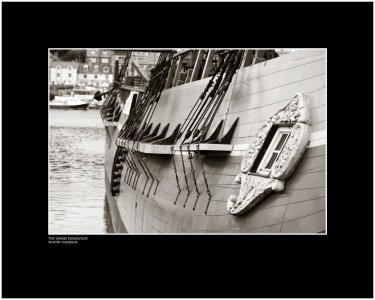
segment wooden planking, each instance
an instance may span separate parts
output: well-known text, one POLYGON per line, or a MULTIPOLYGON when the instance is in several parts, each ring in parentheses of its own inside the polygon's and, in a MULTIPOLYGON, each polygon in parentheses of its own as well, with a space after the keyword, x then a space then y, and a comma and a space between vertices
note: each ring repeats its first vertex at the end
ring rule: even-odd
POLYGON ((290 85, 300 82, 311 80, 317 77, 321 76, 325 77, 325 61, 318 61, 308 65, 302 65, 298 68, 288 69, 282 72, 274 73, 269 75, 248 80, 242 81, 237 80, 235 84, 233 95, 233 99, 238 99, 247 96, 277 89, 282 87, 286 88, 290 85))
POLYGON ((322 121, 320 122, 319 122, 315 124, 311 125, 311 132, 314 132, 323 130, 327 128, 326 121, 322 121))
POLYGON ((300 174, 302 175, 294 176, 292 175, 290 179, 288 180, 287 181, 285 185, 285 189, 295 189, 316 188, 320 188, 325 186, 325 171, 319 171, 319 172, 300 174))
MULTIPOLYGON (((122 220, 124 220, 123 219, 120 214, 117 203, 110 193, 109 193, 104 197, 106 197, 109 208, 112 223, 115 233, 122 233, 127 232, 127 231, 122 220)), ((107 175, 105 175, 105 180, 106 190, 110 191, 110 182, 107 175)))
POLYGON ((258 204, 256 205, 256 209, 259 210, 266 209, 278 206, 284 206, 288 204, 290 200, 290 198, 288 194, 284 192, 276 192, 278 193, 274 193, 267 197, 258 204))
POLYGON ((324 187, 322 188, 305 189, 297 190, 289 190, 287 191, 289 198, 289 203, 293 203, 310 200, 325 197, 326 193, 326 188, 324 187))
MULTIPOLYGON (((140 231, 151 230, 156 232, 165 230, 176 231, 236 231, 254 231, 265 232, 269 230, 280 230, 283 214, 287 215, 287 221, 283 225, 295 222, 299 224, 305 224, 302 217, 295 220, 288 220, 287 211, 291 218, 297 216, 299 211, 308 210, 304 204, 306 202, 322 202, 324 198, 325 164, 325 145, 308 149, 295 173, 287 183, 284 193, 276 193, 266 199, 258 205, 247 215, 242 218, 253 220, 233 225, 232 221, 240 219, 228 214, 226 210, 226 200, 229 193, 238 194, 239 185, 233 184, 234 176, 239 172, 239 168, 242 157, 226 160, 221 164, 222 157, 215 158, 211 157, 204 158, 205 168, 208 173, 208 180, 214 196, 210 204, 207 217, 203 214, 208 200, 207 194, 202 194, 198 201, 196 212, 192 212, 192 208, 195 198, 195 191, 190 195, 185 210, 182 206, 185 197, 180 198, 177 206, 173 206, 174 196, 177 192, 172 162, 171 158, 162 159, 149 157, 148 162, 150 169, 158 175, 161 181, 158 191, 155 196, 145 197, 141 195, 142 185, 146 182, 143 174, 140 179, 137 188, 137 193, 126 186, 117 200, 124 202, 123 207, 127 225, 134 230, 140 231), (319 183, 324 183, 323 187, 316 187, 319 183), (133 207, 138 200, 138 208, 133 207), (162 221, 156 221, 157 217, 160 217, 162 221), (293 215, 293 207, 297 213, 293 215), (266 221, 271 219, 271 225, 266 221)), ((185 105, 186 102, 194 104, 190 97, 197 99, 208 81, 198 81, 193 83, 193 91, 187 91, 178 86, 181 97, 176 97, 175 93, 164 93, 163 98, 169 100, 156 109, 171 109, 167 112, 176 120, 178 120, 178 110, 184 107, 183 115, 189 112, 189 105, 185 105)), ((322 115, 326 107, 324 82, 322 87, 311 93, 312 106, 316 111, 313 122, 322 115)), ((250 119, 249 111, 240 118, 240 123, 246 118, 251 120, 251 128, 241 130, 256 131, 260 121, 255 123, 253 119, 260 116, 260 110, 254 109, 250 119)), ((184 159, 190 187, 194 190, 194 186, 189 161, 184 159)), ((215 123, 225 114, 229 103, 233 104, 233 100, 224 102, 215 123)), ((325 120, 312 125, 314 132, 325 128, 325 120)), ((203 177, 200 173, 197 177, 199 189, 204 191, 203 177)), ((278 108, 266 91, 262 97, 270 97, 271 101, 264 113, 271 107, 278 108)), ((232 139, 246 145, 246 139, 239 137, 232 139)), ((228 115, 227 124, 235 118, 235 113, 228 115)), ((200 167, 194 159, 194 167, 199 173, 200 167)), ((180 169, 179 176, 180 183, 185 183, 180 169)), ((255 100, 256 95, 250 95, 251 100, 255 100)), ((181 168, 181 162, 177 162, 179 168, 181 168)), ((284 101, 288 101, 289 95, 284 101)), ((162 118, 166 118, 164 113, 162 118)))
POLYGON ((282 72, 288 69, 298 67, 301 65, 310 64, 322 60, 326 60, 325 50, 302 50, 270 60, 266 61, 267 62, 249 66, 239 71, 237 82, 247 81, 257 77, 264 76, 277 72, 282 72))
MULTIPOLYGON (((314 100, 318 98, 314 96, 321 96, 321 90, 324 89, 325 80, 324 76, 320 76, 311 80, 293 85, 287 89, 284 87, 276 91, 268 91, 262 94, 247 96, 241 99, 232 99, 231 105, 229 113, 233 115, 237 113, 241 120, 240 124, 252 123, 257 122, 261 122, 266 120, 283 108, 288 104, 292 96, 297 92, 304 92, 309 95, 309 101, 313 109, 315 107, 314 100), (315 86, 311 88, 312 84, 315 86), (242 115, 238 114, 242 112, 242 115), (244 122, 245 119, 248 122, 244 122)), ((312 120, 313 123, 317 122, 317 120, 312 120)))
POLYGON ((321 167, 325 167, 325 155, 318 155, 320 156, 310 157, 303 157, 296 168, 294 172, 294 174, 303 174, 307 172, 315 171, 316 169, 321 167))
MULTIPOLYGON (((189 103, 191 104, 190 108, 194 103, 194 101, 191 101, 191 98, 198 99, 199 95, 206 85, 209 79, 208 77, 207 80, 200 80, 188 85, 181 86, 176 89, 172 89, 173 93, 167 91, 167 93, 163 92, 162 96, 155 115, 162 115, 158 111, 159 107, 164 114, 164 108, 162 103, 166 104, 167 108, 170 107, 170 112, 175 116, 179 114, 178 109, 176 110, 174 106, 172 110, 171 103, 173 107, 173 102, 176 104, 178 108, 182 108, 181 103, 189 103), (170 96, 175 98, 175 100, 169 98, 170 96), (196 85, 193 83, 200 83, 196 85)), ((284 99, 287 99, 292 96, 288 94, 284 99)), ((186 116, 185 112, 181 117, 182 119, 186 116)), ((287 77, 285 73, 284 76, 277 75, 283 77, 287 77)), ((230 91, 228 91, 228 95, 231 95, 230 91)), ((237 99, 234 95, 232 99, 237 99)), ((260 104, 257 102, 256 106, 260 104)), ((242 83, 241 86, 245 86, 242 83)), ((276 101, 273 98, 272 101, 276 101)))
MULTIPOLYGON (((163 227, 159 220, 163 220, 174 225, 191 228, 193 230, 201 230, 205 228, 209 231, 216 230, 220 230, 224 231, 229 230, 233 230, 233 224, 237 231, 237 229, 243 230, 244 229, 258 228, 264 226, 269 226, 270 224, 281 223, 281 219, 285 212, 286 206, 279 202, 279 206, 275 207, 259 209, 262 206, 257 206, 258 210, 254 210, 249 213, 249 217, 243 218, 248 220, 238 222, 233 220, 238 218, 230 215, 226 216, 221 216, 215 217, 215 221, 207 221, 208 216, 200 215, 202 216, 193 216, 186 208, 184 216, 178 212, 162 207, 155 203, 153 203, 150 211, 145 210, 146 214, 153 213, 153 219, 152 224, 158 231, 162 231, 170 227, 163 227), (204 218, 205 222, 201 219, 196 218, 204 218), (221 218, 223 222, 219 222, 221 218)), ((226 207, 225 203, 212 202, 210 206, 211 210, 216 213, 225 213, 226 207), (218 211, 219 206, 222 210, 218 211)), ((207 201, 201 201, 201 206, 205 207, 207 201)), ((152 199, 145 199, 148 204, 152 203, 152 199)), ((285 195, 280 198, 286 198, 285 195)), ((146 224, 144 228, 148 228, 146 224)))
POLYGON ((326 211, 322 210, 307 216, 286 222, 282 223, 281 230, 282 233, 313 233, 320 232, 326 229, 325 226, 326 215, 326 211))
MULTIPOLYGON (((310 100, 310 104, 314 111, 315 102, 318 101, 318 104, 321 105, 322 99, 322 95, 324 91, 325 77, 321 76, 312 81, 301 83, 291 87, 289 91, 284 88, 276 93, 268 91, 263 95, 254 95, 240 99, 232 99, 231 105, 226 125, 229 127, 236 117, 240 117, 239 124, 235 130, 234 137, 241 137, 246 133, 246 129, 241 129, 241 124, 250 121, 254 128, 252 134, 256 132, 263 122, 264 122, 271 116, 286 105, 290 101, 290 97, 296 92, 301 91, 309 92, 303 86, 309 87, 314 90, 309 94, 310 100), (237 132, 242 132, 239 136, 237 132), (314 88, 314 82, 317 82, 314 88), (255 125, 256 121, 259 124, 255 125)), ((153 118, 152 122, 156 123, 159 122, 166 123, 170 121, 177 125, 178 122, 183 122, 185 117, 187 116, 191 108, 181 109, 178 102, 174 100, 171 105, 157 106, 164 113, 154 114, 162 116, 161 118, 153 118)), ((215 125, 222 119, 225 118, 225 115, 229 101, 226 103, 224 102, 221 109, 215 119, 211 130, 214 130, 215 125)), ((312 124, 325 120, 325 113, 315 113, 312 120, 312 124)), ((200 92, 195 95, 194 99, 199 98, 200 92)), ((186 98, 186 102, 195 102, 186 98)), ((325 110, 322 106, 321 110, 325 110)), ((170 129, 171 132, 173 126, 170 129)))
POLYGON ((325 209, 325 197, 320 197, 322 198, 318 198, 301 202, 292 203, 287 206, 286 212, 283 221, 284 222, 290 221, 299 218, 304 217, 325 209))
MULTIPOLYGON (((239 107, 238 111, 232 111, 229 115, 240 118, 239 123, 240 125, 247 124, 252 124, 258 122, 264 122, 281 109, 285 107, 289 102, 294 92, 285 91, 285 97, 281 97, 275 98, 278 100, 267 104, 266 99, 270 101, 274 99, 265 95, 262 96, 258 95, 254 97, 249 97, 243 101, 240 99, 233 100, 232 104, 231 109, 236 105, 239 107), (260 105, 258 106, 254 106, 254 102, 260 105)), ((321 99, 324 94, 322 96, 322 91, 324 91, 326 87, 321 87, 316 90, 312 90, 312 92, 308 93, 310 106, 312 110, 314 110, 319 107, 323 106, 321 99)), ((317 118, 312 118, 312 124, 318 122, 317 118)), ((301 91, 297 86, 294 91, 301 91)), ((317 84, 320 86, 323 83, 321 82, 317 84)))
POLYGON ((304 154, 302 159, 306 159, 307 158, 325 155, 326 151, 325 145, 320 146, 311 148, 307 148, 304 154))

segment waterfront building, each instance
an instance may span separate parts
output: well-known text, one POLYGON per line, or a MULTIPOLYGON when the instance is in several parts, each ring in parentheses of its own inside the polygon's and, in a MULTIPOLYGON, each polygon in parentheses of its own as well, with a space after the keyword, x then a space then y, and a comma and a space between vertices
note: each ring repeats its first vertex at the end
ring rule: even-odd
POLYGON ((53 85, 59 85, 61 84, 66 85, 75 85, 77 82, 77 77, 78 63, 74 61, 70 62, 54 61, 56 62, 51 62, 50 73, 50 83, 53 85))
POLYGON ((112 55, 112 51, 103 49, 86 49, 86 63, 80 63, 78 69, 78 76, 77 85, 82 86, 91 86, 99 88, 102 87, 108 87, 112 83, 113 79, 112 55))
POLYGON ((104 87, 108 87, 113 81, 113 73, 110 66, 106 64, 86 63, 80 63, 78 67, 78 75, 77 86, 83 86, 104 87))
MULTIPOLYGON (((160 53, 156 52, 133 51, 127 68, 126 75, 129 76, 138 76, 142 75, 138 73, 132 61, 136 62, 140 67, 143 72, 148 76, 152 75, 151 74, 151 70, 156 64, 158 60, 160 53)), ((115 61, 118 60, 120 68, 123 65, 125 54, 121 54, 121 51, 116 51, 116 54, 112 55, 112 67, 116 66, 115 65, 115 61)))

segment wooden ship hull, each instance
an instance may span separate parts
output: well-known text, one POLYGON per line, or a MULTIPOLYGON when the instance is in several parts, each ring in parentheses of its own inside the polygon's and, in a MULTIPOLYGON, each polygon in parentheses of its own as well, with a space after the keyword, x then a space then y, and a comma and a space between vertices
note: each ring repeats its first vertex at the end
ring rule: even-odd
MULTIPOLYGON (((162 145, 122 140, 118 138, 127 118, 124 112, 117 121, 103 120, 106 129, 105 166, 106 196, 109 206, 115 233, 219 233, 259 233, 263 234, 296 233, 326 233, 326 50, 301 50, 269 60, 259 62, 253 52, 250 62, 245 63, 245 58, 233 78, 206 136, 215 135, 215 129, 223 135, 229 133, 226 143, 201 143, 199 153, 193 143, 190 147, 190 156, 185 144, 180 150, 177 144, 170 150, 171 144, 162 145), (300 159, 280 191, 273 191, 265 196, 255 205, 239 216, 229 212, 228 199, 233 195, 239 195, 241 187, 236 178, 241 172, 241 165, 248 148, 256 139, 258 130, 266 123, 268 119, 287 105, 295 93, 302 93, 308 98, 310 114, 308 142, 300 159), (129 167, 129 163, 119 158, 125 153, 118 150, 123 149, 134 149, 135 163, 145 163, 149 170, 137 176, 129 167), (151 173, 153 179, 145 175, 151 173), (176 172, 179 183, 179 187, 176 180, 176 172), (218 127, 222 120, 222 127, 218 127)), ((170 136, 179 124, 182 124, 212 77, 208 77, 183 84, 176 82, 173 76, 171 87, 163 90, 150 123, 155 124, 169 124, 165 137, 170 136)))

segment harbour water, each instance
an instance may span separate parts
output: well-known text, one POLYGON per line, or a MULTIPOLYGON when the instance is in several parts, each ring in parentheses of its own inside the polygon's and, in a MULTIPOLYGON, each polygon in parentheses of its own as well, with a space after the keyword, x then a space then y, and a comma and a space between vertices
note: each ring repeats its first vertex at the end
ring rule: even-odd
POLYGON ((100 234, 113 232, 107 204, 105 200, 104 164, 104 153, 105 131, 101 119, 99 110, 61 110, 49 109, 49 234, 100 234))

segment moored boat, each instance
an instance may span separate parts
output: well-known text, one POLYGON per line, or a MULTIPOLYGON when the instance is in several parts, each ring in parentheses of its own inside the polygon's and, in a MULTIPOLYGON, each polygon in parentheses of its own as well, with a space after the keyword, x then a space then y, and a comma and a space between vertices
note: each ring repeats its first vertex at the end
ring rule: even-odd
POLYGON ((87 109, 90 103, 80 100, 76 97, 62 96, 55 96, 54 100, 49 102, 49 106, 50 108, 59 109, 87 109))

